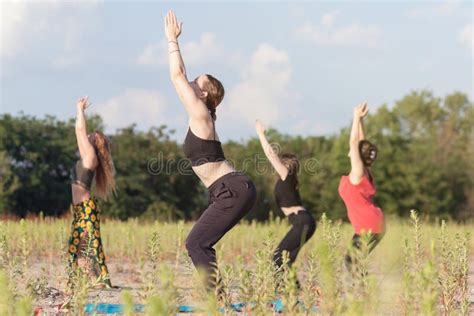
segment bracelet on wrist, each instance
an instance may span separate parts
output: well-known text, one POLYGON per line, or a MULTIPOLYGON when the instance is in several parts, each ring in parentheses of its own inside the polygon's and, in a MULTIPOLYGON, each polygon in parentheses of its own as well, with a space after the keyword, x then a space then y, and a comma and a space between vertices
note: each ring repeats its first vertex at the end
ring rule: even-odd
POLYGON ((171 54, 175 52, 179 52, 181 50, 177 49, 176 50, 170 51, 169 54, 171 54))
POLYGON ((178 42, 176 41, 171 40, 167 42, 169 43, 173 43, 178 44, 178 42))

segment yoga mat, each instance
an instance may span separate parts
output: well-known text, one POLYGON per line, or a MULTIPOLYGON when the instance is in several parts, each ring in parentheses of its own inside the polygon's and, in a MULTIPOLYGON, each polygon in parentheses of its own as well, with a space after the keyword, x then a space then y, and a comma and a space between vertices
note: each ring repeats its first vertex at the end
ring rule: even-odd
MULTIPOLYGON (((85 304, 85 314, 91 314, 95 313, 100 314, 114 314, 118 313, 120 314, 124 312, 124 304, 115 304, 102 303, 98 304, 85 304)), ((186 305, 180 305, 178 312, 183 313, 189 313, 196 312, 199 310, 194 307, 186 305)), ((145 308, 144 304, 134 304, 134 312, 144 312, 145 308)))
MULTIPOLYGON (((272 300, 272 306, 275 312, 281 313, 284 309, 284 305, 282 299, 272 300)), ((314 312, 316 312, 318 308, 317 306, 313 305, 311 309, 314 312)), ((300 300, 298 300, 298 305, 302 306, 303 307, 304 302, 300 300)))
MULTIPOLYGON (((239 303, 235 303, 230 305, 229 307, 234 311, 241 312, 246 306, 250 306, 250 308, 254 308, 255 306, 255 302, 250 302, 248 303, 243 302, 239 303)), ((277 299, 279 300, 272 300, 270 304, 274 311, 279 313, 283 311, 283 307, 284 307, 283 303, 281 299, 277 299)), ((225 309, 220 307, 219 312, 224 313, 225 309)))
POLYGON ((283 303, 281 299, 277 299, 277 300, 272 301, 272 306, 274 310, 274 311, 279 313, 283 311, 283 307, 284 307, 283 303))
MULTIPOLYGON (((247 305, 247 303, 242 303, 242 302, 240 303, 234 303, 229 305, 228 308, 229 308, 234 311, 239 312, 241 312, 247 305)), ((218 309, 220 313, 225 313, 226 309, 227 308, 222 307, 218 309)))
POLYGON ((180 313, 188 313, 197 312, 200 310, 196 308, 188 305, 180 305, 178 311, 180 313))
MULTIPOLYGON (((122 314, 124 311, 124 304, 116 304, 100 303, 98 304, 86 304, 84 309, 85 314, 122 314)), ((255 302, 240 302, 238 303, 234 303, 229 306, 231 310, 238 312, 242 311, 245 307, 250 305, 251 309, 255 306, 255 302)), ((185 313, 202 312, 202 310, 198 308, 188 305, 180 305, 178 309, 178 313, 185 313)), ((274 311, 278 313, 283 313, 284 305, 281 299, 271 301, 271 306, 274 311)), ((144 312, 146 306, 142 304, 134 304, 134 312, 144 312)), ((219 312, 223 313, 225 312, 225 308, 219 308, 219 312)), ((299 302, 300 305, 303 302, 299 302)), ((314 310, 317 307, 313 307, 314 310)))
MULTIPOLYGON (((120 314, 124 312, 124 304, 115 304, 101 303, 99 304, 86 304, 84 313, 89 314, 95 314, 93 313, 102 314, 120 314)), ((190 313, 203 311, 198 308, 192 306, 186 305, 180 305, 178 309, 178 313, 190 313)), ((237 312, 242 311, 247 304, 245 303, 234 303, 229 306, 232 310, 237 312)), ((144 304, 134 304, 134 312, 144 312, 145 308, 144 304)), ((219 312, 224 313, 225 309, 220 307, 219 312)))
MULTIPOLYGON (((108 314, 123 313, 124 311, 124 305, 122 304, 116 304, 100 303, 98 304, 87 304, 86 303, 84 312, 87 314, 95 314, 93 313, 102 314, 108 314)), ((144 312, 144 305, 142 304, 134 304, 134 311, 137 312, 144 312)))

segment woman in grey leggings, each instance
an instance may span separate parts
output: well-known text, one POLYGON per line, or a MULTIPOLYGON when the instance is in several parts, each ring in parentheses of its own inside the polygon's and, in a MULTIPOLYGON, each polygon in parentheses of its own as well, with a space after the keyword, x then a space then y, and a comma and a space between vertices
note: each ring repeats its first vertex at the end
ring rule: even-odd
POLYGON ((182 24, 178 23, 174 13, 170 10, 165 17, 165 32, 168 42, 169 54, 170 76, 179 97, 189 116, 189 127, 184 143, 184 153, 191 161, 192 169, 209 191, 210 201, 209 205, 192 229, 186 241, 186 247, 195 266, 206 273, 208 289, 212 291, 216 286, 216 282, 213 272, 217 265, 214 245, 248 213, 256 202, 256 190, 252 181, 244 175, 239 173, 226 161, 223 150, 215 129, 216 109, 224 97, 224 89, 220 81, 208 74, 201 75, 192 81, 188 81, 178 42, 182 24))

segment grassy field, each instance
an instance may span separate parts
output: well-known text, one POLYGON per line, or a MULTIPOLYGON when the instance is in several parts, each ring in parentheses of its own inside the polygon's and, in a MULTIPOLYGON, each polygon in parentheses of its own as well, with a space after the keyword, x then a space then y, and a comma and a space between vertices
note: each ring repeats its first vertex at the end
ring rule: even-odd
MULTIPOLYGON (((273 314, 268 302, 280 298, 285 306, 284 314, 359 315, 467 315, 474 312, 472 296, 474 242, 467 234, 474 231, 474 225, 458 225, 454 223, 423 223, 413 213, 411 219, 387 219, 387 231, 382 241, 368 257, 364 249, 359 253, 358 270, 368 272, 351 274, 344 268, 343 259, 353 233, 352 229, 348 224, 333 223, 324 218, 319 219, 316 233, 302 250, 294 267, 275 273, 271 260, 273 249, 289 228, 287 221, 278 219, 263 223, 242 223, 225 236, 216 246, 220 269, 220 277, 225 287, 224 302, 253 302, 253 307, 240 313, 250 315, 273 314), (295 277, 301 281, 300 291, 294 284, 295 277)), ((198 307, 203 315, 237 313, 230 310, 217 311, 223 304, 206 295, 185 250, 184 241, 193 223, 150 223, 133 220, 126 222, 104 219, 102 223, 102 233, 112 284, 121 288, 113 290, 94 290, 86 278, 77 278, 74 292, 69 291, 67 285, 68 275, 66 245, 70 230, 70 219, 38 219, 23 221, 5 221, 0 224, 0 293, 0 315, 31 315, 34 310, 45 315, 83 314, 83 303, 125 303, 127 315, 134 314, 130 310, 132 302, 146 304, 145 313, 151 315, 163 315, 176 314, 178 305, 185 304, 198 307)))

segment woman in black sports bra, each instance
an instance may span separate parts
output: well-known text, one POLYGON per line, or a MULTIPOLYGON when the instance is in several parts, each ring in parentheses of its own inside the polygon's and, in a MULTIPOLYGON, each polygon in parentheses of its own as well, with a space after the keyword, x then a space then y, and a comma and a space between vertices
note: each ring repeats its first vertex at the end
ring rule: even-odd
POLYGON ((71 173, 72 198, 73 202, 73 219, 68 250, 70 257, 70 265, 74 270, 79 266, 85 269, 97 287, 112 287, 105 259, 100 231, 100 212, 97 199, 92 196, 91 189, 94 176, 96 181, 95 191, 98 197, 105 199, 115 191, 114 168, 107 136, 97 131, 87 135, 85 110, 89 105, 87 97, 81 97, 77 103, 77 113, 75 131, 81 159, 73 167, 71 173), (84 256, 88 256, 90 260, 85 260, 84 256), (92 265, 87 267, 87 261, 92 265), (84 253, 89 249, 90 253, 84 253))
POLYGON ((193 170, 203 183, 209 189, 210 204, 193 227, 186 240, 186 247, 195 266, 206 273, 208 289, 213 290, 217 287, 214 271, 216 267, 216 255, 213 246, 248 213, 255 203, 256 197, 256 190, 252 181, 244 175, 236 172, 234 168, 226 161, 221 144, 215 131, 216 109, 224 97, 224 89, 221 83, 211 75, 202 75, 189 83, 187 78, 177 39, 181 33, 181 23, 178 23, 174 13, 170 10, 165 17, 165 33, 167 37, 169 50, 170 76, 179 97, 189 116, 189 127, 184 144, 184 153, 191 161, 193 170))
POLYGON ((299 163, 295 155, 291 154, 285 154, 280 158, 269 143, 265 135, 265 127, 258 119, 256 122, 256 129, 263 149, 265 154, 278 174, 278 179, 275 188, 275 197, 277 205, 288 218, 292 226, 275 251, 274 261, 278 269, 282 264, 282 252, 286 250, 289 254, 289 264, 291 265, 295 260, 301 247, 311 238, 315 231, 316 227, 316 222, 309 212, 304 208, 299 194, 297 174, 299 170, 299 163))

